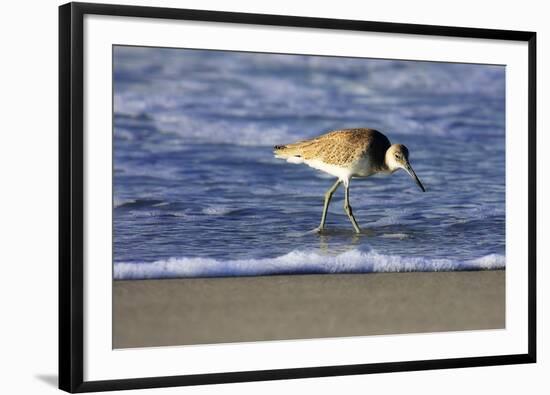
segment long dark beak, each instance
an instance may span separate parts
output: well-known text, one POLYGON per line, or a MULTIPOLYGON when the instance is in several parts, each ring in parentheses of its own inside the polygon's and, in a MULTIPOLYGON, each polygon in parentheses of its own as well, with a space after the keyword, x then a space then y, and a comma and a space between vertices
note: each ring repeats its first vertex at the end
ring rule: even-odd
POLYGON ((405 170, 414 180, 422 191, 425 192, 427 192, 426 191, 423 185, 417 176, 413 169, 409 163, 406 163, 405 170))

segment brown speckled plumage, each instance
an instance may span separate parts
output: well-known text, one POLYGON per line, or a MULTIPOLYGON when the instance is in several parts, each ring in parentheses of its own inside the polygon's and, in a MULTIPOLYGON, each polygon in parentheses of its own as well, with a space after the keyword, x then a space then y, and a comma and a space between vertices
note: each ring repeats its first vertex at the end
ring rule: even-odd
POLYGON ((318 137, 282 146, 275 146, 275 154, 281 157, 286 158, 294 156, 308 160, 316 159, 328 164, 346 167, 351 165, 364 156, 368 155, 373 165, 379 168, 384 167, 384 155, 386 151, 390 146, 390 141, 385 135, 373 129, 363 128, 357 128, 355 129, 345 129, 332 131, 318 137))
POLYGON ((355 233, 361 233, 360 228, 353 214, 349 198, 350 182, 352 178, 363 178, 379 173, 392 173, 400 169, 405 170, 425 193, 425 189, 409 163, 409 151, 404 145, 398 144, 391 145, 389 139, 383 134, 373 129, 361 128, 331 131, 318 137, 286 145, 279 145, 274 147, 275 157, 285 159, 289 162, 297 164, 302 163, 336 177, 336 181, 325 194, 323 210, 320 225, 314 230, 320 233, 324 229, 328 207, 335 191, 342 183, 345 189, 344 198, 344 209, 353 226, 355 233))

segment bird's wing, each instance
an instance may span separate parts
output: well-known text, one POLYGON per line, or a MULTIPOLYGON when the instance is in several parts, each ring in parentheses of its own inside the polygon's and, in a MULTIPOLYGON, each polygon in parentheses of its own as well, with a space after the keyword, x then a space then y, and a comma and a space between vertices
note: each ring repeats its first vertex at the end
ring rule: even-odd
POLYGON ((325 163, 340 166, 344 166, 348 165, 359 158, 367 149, 373 134, 369 129, 350 129, 333 131, 318 137, 283 146, 276 147, 275 155, 285 158, 296 157, 306 161, 311 160, 319 160, 325 163))

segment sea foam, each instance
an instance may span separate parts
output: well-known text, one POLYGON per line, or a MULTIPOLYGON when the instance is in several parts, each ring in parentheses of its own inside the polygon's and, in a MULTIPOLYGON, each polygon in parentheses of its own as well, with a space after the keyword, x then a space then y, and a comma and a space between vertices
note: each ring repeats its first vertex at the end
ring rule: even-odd
POLYGON ((405 257, 394 255, 384 255, 373 251, 365 252, 357 250, 351 250, 338 255, 324 255, 310 251, 293 251, 287 254, 273 258, 251 259, 221 260, 208 258, 190 257, 172 258, 146 263, 117 262, 114 266, 114 279, 139 279, 162 278, 242 276, 253 276, 279 274, 296 274, 396 272, 487 270, 503 269, 505 265, 505 256, 496 254, 487 255, 476 259, 464 261, 448 259, 432 259, 420 257, 405 257))

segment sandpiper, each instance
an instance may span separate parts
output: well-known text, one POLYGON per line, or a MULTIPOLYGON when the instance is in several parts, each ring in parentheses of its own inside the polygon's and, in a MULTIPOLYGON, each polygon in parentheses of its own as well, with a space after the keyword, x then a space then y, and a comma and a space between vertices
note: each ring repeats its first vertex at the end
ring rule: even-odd
POLYGON ((402 144, 391 144, 388 138, 379 131, 366 128, 356 128, 331 131, 318 137, 286 145, 279 145, 274 147, 275 157, 285 159, 289 162, 298 164, 303 163, 336 177, 338 179, 325 194, 324 206, 320 224, 316 230, 320 232, 324 229, 327 211, 331 198, 342 182, 345 188, 344 209, 351 222, 356 233, 360 233, 360 229, 354 216, 349 201, 349 186, 351 178, 364 178, 377 173, 392 173, 402 168, 412 177, 424 193, 425 189, 409 163, 409 150, 402 144))

